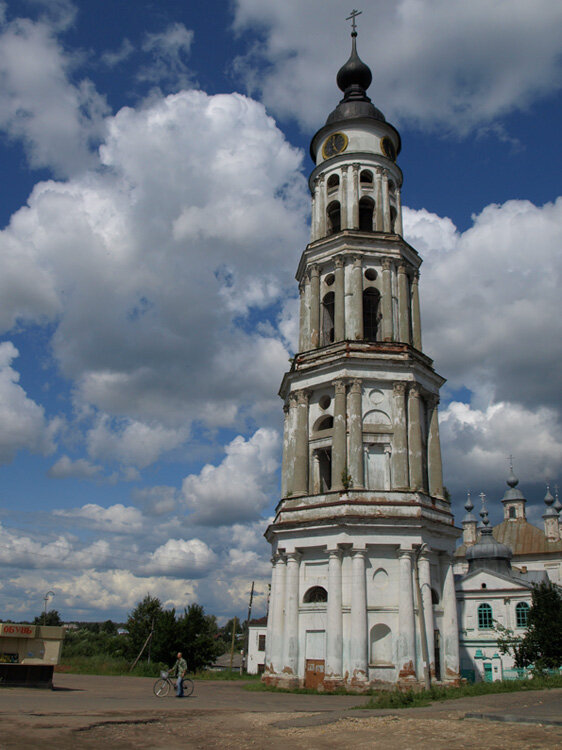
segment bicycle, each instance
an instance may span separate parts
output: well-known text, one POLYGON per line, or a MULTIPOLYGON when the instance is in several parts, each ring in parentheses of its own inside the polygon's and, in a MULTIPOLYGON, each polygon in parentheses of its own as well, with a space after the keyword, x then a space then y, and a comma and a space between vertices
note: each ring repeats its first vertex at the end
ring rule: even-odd
MULTIPOLYGON (((169 672, 161 671, 161 677, 154 683, 153 690, 154 694, 159 697, 166 697, 175 687, 169 675, 169 672)), ((187 697, 193 693, 194 689, 194 683, 190 678, 184 677, 183 680, 183 688, 184 696, 187 697)))

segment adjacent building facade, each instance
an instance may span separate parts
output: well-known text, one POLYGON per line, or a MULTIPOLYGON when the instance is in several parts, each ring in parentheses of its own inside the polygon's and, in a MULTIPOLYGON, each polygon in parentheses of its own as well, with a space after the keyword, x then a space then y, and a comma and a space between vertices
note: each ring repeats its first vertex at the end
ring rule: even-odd
POLYGON ((357 55, 355 30, 350 58, 336 76, 344 97, 312 140, 310 152, 316 165, 309 180, 312 199, 311 237, 296 271, 300 294, 300 347, 280 388, 285 413, 281 499, 266 536, 272 546, 273 566, 264 678, 274 684, 310 684, 361 686, 379 683, 410 683, 423 680, 425 669, 441 680, 455 682, 459 677, 458 624, 452 561, 458 534, 443 488, 438 419, 439 387, 444 383, 423 351, 418 285, 421 256, 402 238, 402 173, 396 161, 401 149, 400 135, 366 96, 372 73, 357 55))

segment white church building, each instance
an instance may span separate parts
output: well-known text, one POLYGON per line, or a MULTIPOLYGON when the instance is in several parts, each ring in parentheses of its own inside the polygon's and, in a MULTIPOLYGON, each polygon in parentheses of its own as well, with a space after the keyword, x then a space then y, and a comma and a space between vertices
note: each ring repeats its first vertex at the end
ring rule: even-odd
MULTIPOLYGON (((511 568, 511 551, 486 528, 479 533, 475 518, 465 518, 463 546, 456 552, 459 535, 443 485, 438 416, 439 390, 444 382, 423 350, 418 286, 422 259, 402 235, 400 135, 366 94, 372 79, 371 71, 358 57, 353 27, 351 56, 336 75, 343 97, 312 140, 310 149, 315 165, 309 180, 312 202, 311 236, 297 269, 300 298, 299 348, 280 388, 285 413, 281 498, 266 536, 271 545, 273 569, 267 626, 251 627, 250 649, 260 646, 253 661, 267 683, 281 686, 364 687, 388 684, 411 685, 431 679, 455 685, 464 672, 483 679, 501 674, 488 626, 488 607, 519 628, 531 598, 531 577, 523 569, 511 568)), ((518 496, 505 503, 508 523, 525 515, 518 496)), ((562 555, 553 545, 550 564, 552 574, 562 555)), ((562 548, 557 515, 548 521, 562 548)), ((541 576, 541 564, 532 559, 527 566, 541 576)), ((507 528, 528 538, 533 531, 507 528)))

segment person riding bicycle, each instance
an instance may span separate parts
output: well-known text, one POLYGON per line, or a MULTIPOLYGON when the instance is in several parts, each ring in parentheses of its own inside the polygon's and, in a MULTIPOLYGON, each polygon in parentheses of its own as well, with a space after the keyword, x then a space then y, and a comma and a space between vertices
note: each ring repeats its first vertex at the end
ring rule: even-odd
POLYGON ((182 656, 182 652, 177 652, 177 660, 172 668, 171 673, 177 677, 176 686, 176 697, 184 697, 183 686, 183 679, 187 671, 187 664, 185 660, 182 656))

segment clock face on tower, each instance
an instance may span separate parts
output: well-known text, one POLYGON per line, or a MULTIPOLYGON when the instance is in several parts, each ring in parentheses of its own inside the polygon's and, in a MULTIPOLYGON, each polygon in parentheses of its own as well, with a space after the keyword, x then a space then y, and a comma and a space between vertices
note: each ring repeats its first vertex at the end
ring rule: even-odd
POLYGON ((322 149, 322 156, 326 159, 341 153, 347 148, 348 142, 348 138, 344 133, 338 132, 329 136, 324 143, 322 149))
POLYGON ((393 161, 395 161, 396 157, 396 150, 394 144, 391 139, 387 137, 383 137, 381 141, 381 147, 383 154, 393 161))

